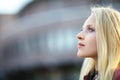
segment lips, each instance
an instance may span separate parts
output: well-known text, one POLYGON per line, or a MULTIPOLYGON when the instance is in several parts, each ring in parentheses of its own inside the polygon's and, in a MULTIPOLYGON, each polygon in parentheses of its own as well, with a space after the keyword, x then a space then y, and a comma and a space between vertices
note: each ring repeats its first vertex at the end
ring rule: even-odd
POLYGON ((78 48, 80 48, 84 46, 86 46, 82 43, 78 43, 78 48))

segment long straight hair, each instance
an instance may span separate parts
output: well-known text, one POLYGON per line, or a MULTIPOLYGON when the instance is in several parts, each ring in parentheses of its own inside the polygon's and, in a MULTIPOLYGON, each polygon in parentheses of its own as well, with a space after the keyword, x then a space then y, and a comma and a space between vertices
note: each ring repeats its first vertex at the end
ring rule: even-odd
MULTIPOLYGON (((92 13, 95 15, 96 19, 96 33, 97 47, 98 61, 97 59, 98 63, 98 72, 100 79, 101 80, 112 80, 113 78, 114 72, 117 67, 120 66, 120 13, 116 10, 110 7, 94 7, 92 8, 91 9, 92 13)), ((95 64, 93 59, 91 58, 86 58, 84 61, 81 71, 80 78, 80 80, 83 80, 83 77, 86 75, 94 68, 95 64)))

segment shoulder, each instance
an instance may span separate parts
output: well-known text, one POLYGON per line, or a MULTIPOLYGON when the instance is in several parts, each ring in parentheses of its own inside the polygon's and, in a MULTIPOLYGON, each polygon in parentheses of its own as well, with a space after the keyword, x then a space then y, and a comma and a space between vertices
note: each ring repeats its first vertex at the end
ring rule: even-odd
POLYGON ((113 79, 116 80, 120 80, 120 67, 116 69, 114 73, 113 79))

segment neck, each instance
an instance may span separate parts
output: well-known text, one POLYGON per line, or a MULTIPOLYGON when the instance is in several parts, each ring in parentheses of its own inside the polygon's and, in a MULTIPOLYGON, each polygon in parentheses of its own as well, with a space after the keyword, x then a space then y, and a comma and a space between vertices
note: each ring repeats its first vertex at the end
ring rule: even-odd
POLYGON ((95 70, 98 71, 98 59, 97 58, 93 58, 95 62, 95 70))

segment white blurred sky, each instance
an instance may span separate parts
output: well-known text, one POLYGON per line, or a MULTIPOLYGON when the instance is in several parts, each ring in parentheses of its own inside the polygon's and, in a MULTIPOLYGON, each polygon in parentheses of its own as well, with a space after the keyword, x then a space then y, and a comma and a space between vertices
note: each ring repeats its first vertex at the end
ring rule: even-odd
POLYGON ((15 14, 19 12, 24 6, 33 1, 34 0, 0 0, 0 14, 15 14))

